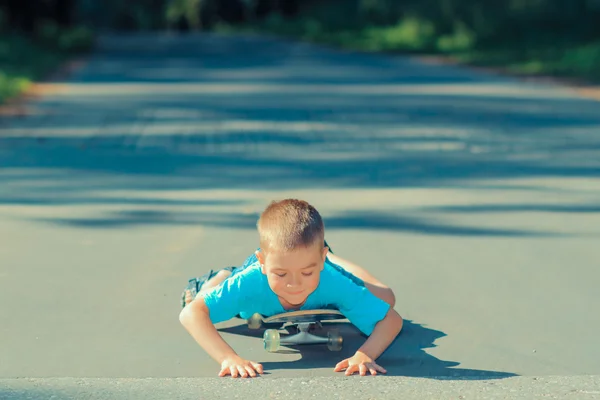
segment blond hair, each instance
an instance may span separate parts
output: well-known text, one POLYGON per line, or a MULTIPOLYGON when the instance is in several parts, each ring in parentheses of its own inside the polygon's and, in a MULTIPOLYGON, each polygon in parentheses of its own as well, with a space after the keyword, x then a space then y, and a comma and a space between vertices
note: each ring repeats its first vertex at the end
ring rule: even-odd
POLYGON ((318 242, 324 244, 324 225, 321 217, 318 211, 306 201, 295 199, 286 199, 278 201, 272 201, 262 213, 257 223, 260 243, 260 248, 265 251, 275 250, 284 251, 293 250, 300 247, 309 247, 318 242))

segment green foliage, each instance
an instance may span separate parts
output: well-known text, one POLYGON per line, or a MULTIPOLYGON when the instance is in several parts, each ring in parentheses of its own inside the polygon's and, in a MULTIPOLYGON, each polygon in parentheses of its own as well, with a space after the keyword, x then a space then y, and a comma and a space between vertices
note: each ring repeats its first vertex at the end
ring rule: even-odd
POLYGON ((31 80, 40 78, 50 68, 57 66, 58 59, 53 52, 45 49, 36 44, 32 40, 19 36, 9 36, 0 39, 0 102, 7 98, 15 95, 25 89, 29 84, 31 80))
POLYGON ((430 50, 435 46, 436 36, 436 31, 435 27, 430 21, 426 21, 413 17, 408 17, 389 27, 381 28, 367 28, 366 33, 370 42, 381 44, 379 50, 388 50, 401 49, 413 51, 422 50, 430 50))
POLYGON ((467 63, 501 67, 514 72, 526 74, 549 74, 600 79, 600 1, 596 0, 349 0, 322 0, 317 2, 307 2, 296 17, 285 18, 278 14, 272 14, 259 23, 244 27, 245 30, 264 31, 357 50, 445 54, 467 63))
POLYGON ((437 50, 438 50, 444 53, 449 53, 459 51, 465 51, 471 48, 473 48, 476 42, 476 35, 474 31, 470 29, 464 24, 457 22, 455 25, 451 33, 446 34, 442 34, 437 38, 436 43, 437 50))
POLYGON ((23 91, 27 88, 30 83, 28 79, 22 77, 10 75, 5 72, 0 70, 0 104, 7 98, 11 97, 23 91))
POLYGON ((201 16, 202 10, 203 0, 172 0, 166 3, 166 21, 169 26, 177 25, 181 20, 185 20, 188 26, 194 30, 202 29, 202 20, 201 16))
POLYGON ((49 22, 42 26, 35 38, 15 34, 3 35, 0 39, 0 102, 21 92, 27 88, 31 82, 42 78, 57 67, 70 56, 89 50, 93 44, 93 35, 88 29, 81 27, 76 27, 68 29, 58 29, 56 24, 49 22))
POLYGON ((500 67, 512 73, 527 75, 549 75, 563 77, 583 78, 592 81, 600 81, 600 40, 585 44, 570 44, 565 42, 541 47, 514 46, 510 48, 495 48, 484 50, 475 50, 456 55, 459 60, 473 65, 500 67))
POLYGON ((246 9, 249 3, 245 0, 104 0, 79 0, 80 18, 95 28, 124 31, 139 31, 172 29, 185 31, 192 30, 207 30, 217 22, 221 20, 231 23, 235 22, 236 16, 251 15, 246 9))
POLYGON ((527 74, 550 74, 600 79, 600 0, 127 0, 72 0, 72 12, 47 14, 58 0, 22 0, 11 3, 29 11, 24 3, 39 4, 34 13, 25 14, 35 22, 29 31, 21 26, 15 32, 7 12, 7 1, 0 5, 0 97, 20 91, 32 79, 37 79, 72 54, 89 50, 93 45, 93 35, 91 29, 146 30, 176 29, 181 30, 207 30, 215 27, 220 31, 270 32, 301 39, 361 50, 376 51, 444 54, 467 63, 502 67, 511 71, 527 74), (60 15, 72 17, 69 23, 60 22, 60 15))
POLYGON ((47 48, 56 50, 67 53, 76 53, 88 51, 92 48, 94 41, 94 35, 92 31, 86 27, 80 26, 65 29, 59 27, 54 21, 46 21, 41 24, 37 39, 37 43, 47 48))

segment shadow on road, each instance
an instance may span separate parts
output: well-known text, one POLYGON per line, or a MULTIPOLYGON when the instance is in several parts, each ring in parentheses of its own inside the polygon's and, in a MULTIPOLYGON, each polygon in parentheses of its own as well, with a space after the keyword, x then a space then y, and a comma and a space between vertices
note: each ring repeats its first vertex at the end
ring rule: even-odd
MULTIPOLYGON (((325 219, 327 231, 340 230, 366 229, 374 231, 406 232, 424 235, 490 237, 558 237, 571 235, 551 232, 520 229, 507 229, 460 225, 452 225, 438 221, 433 218, 425 218, 406 215, 400 213, 364 210, 359 212, 355 211, 343 212, 325 219)), ((42 222, 82 228, 102 228, 107 229, 125 227, 160 225, 187 225, 255 230, 258 215, 252 214, 217 212, 186 212, 155 210, 133 210, 108 212, 98 217, 90 218, 37 218, 37 222, 42 222)))
MULTIPOLYGON (((443 361, 427 353, 426 349, 436 347, 435 341, 445 336, 443 332, 429 328, 405 319, 402 332, 378 360, 378 363, 386 369, 389 376, 402 376, 447 379, 497 379, 510 377, 518 374, 504 372, 456 368, 461 363, 450 361, 443 361)), ((330 352, 325 345, 284 346, 280 348, 279 352, 286 353, 298 353, 302 355, 298 361, 282 362, 261 362, 266 371, 281 369, 308 369, 329 368, 333 369, 338 362, 353 355, 366 339, 351 323, 324 323, 324 329, 315 333, 326 336, 327 328, 337 328, 345 339, 343 349, 339 352, 330 352)), ((261 338, 265 329, 251 330, 245 324, 230 327, 218 328, 220 332, 261 338)), ((281 331, 285 334, 285 330, 290 328, 285 328, 281 331)))
MULTIPOLYGON (((166 205, 160 192, 229 189, 256 190, 436 187, 508 189, 506 180, 537 178, 600 178, 600 103, 571 97, 563 93, 452 67, 415 64, 413 60, 319 50, 304 45, 252 39, 234 40, 208 37, 136 39, 119 37, 104 44, 87 68, 72 79, 77 86, 32 105, 36 113, 23 120, 5 120, 0 129, 0 204, 50 205, 81 204, 136 206, 166 205), (145 197, 129 195, 135 192, 148 192, 145 197), (127 195, 104 196, 125 191, 127 195)), ((123 211, 89 220, 49 220, 79 226, 115 227, 148 223, 169 224, 189 216, 200 223, 208 218, 201 213, 179 215, 123 211)), ((530 235, 536 232, 490 231, 448 226, 400 217, 385 227, 401 226, 408 230, 448 234, 530 235)), ((350 216, 332 225, 358 226, 364 215, 350 216)), ((170 204, 191 207, 201 204, 172 199, 170 204)), ((522 190, 546 190, 530 185, 521 185, 522 190)), ((233 215, 218 216, 227 223, 233 215)), ((582 205, 589 212, 597 212, 589 205, 582 205)))
MULTIPOLYGON (((261 210, 272 193, 309 193, 333 197, 324 218, 327 230, 365 229, 426 235, 495 238, 551 238, 563 235, 576 236, 585 226, 561 230, 575 214, 599 214, 597 182, 600 175, 600 103, 573 97, 557 89, 527 84, 457 68, 418 64, 410 59, 329 51, 305 45, 257 39, 225 39, 203 36, 170 38, 121 36, 105 43, 68 85, 31 104, 28 118, 0 119, 0 217, 74 229, 120 230, 113 243, 101 234, 85 248, 72 234, 53 248, 34 249, 41 255, 52 254, 53 265, 66 268, 50 276, 56 280, 94 272, 103 277, 91 283, 114 294, 116 303, 103 303, 107 321, 117 315, 129 318, 150 307, 132 300, 135 312, 118 314, 122 301, 150 288, 164 289, 184 263, 197 263, 204 254, 177 250, 178 235, 135 236, 129 252, 126 228, 187 225, 255 230, 258 202, 261 210), (561 223, 544 224, 546 217, 531 222, 512 218, 467 218, 488 213, 513 214, 517 212, 557 213, 561 223), (459 195, 452 204, 444 197, 432 199, 422 188, 443 188, 454 193, 481 190, 488 204, 474 204, 480 197, 459 195), (376 198, 407 188, 414 189, 412 203, 390 199, 383 208, 376 198), (74 261, 64 262, 72 250, 74 261), (161 242, 153 252, 147 248, 161 242)), ((458 362, 440 360, 425 351, 446 334, 407 320, 402 334, 380 359, 391 375, 460 378, 504 378, 513 373, 460 369, 458 362)), ((595 276, 574 273, 569 285, 561 285, 563 267, 532 273, 538 266, 533 257, 549 247, 534 247, 531 258, 508 257, 506 287, 520 295, 511 303, 520 313, 516 320, 534 324, 525 307, 516 306, 523 298, 529 305, 538 299, 530 288, 539 287, 540 298, 559 289, 576 304, 586 304, 577 291, 595 276)), ((318 347, 303 348, 301 360, 290 363, 266 363, 265 368, 332 368, 341 358, 350 356, 365 338, 345 326, 347 347, 340 353, 330 353, 318 347)), ((433 242, 422 249, 429 255, 417 260, 432 264, 431 275, 446 267, 433 242)), ((35 244, 48 240, 24 223, 12 240, 35 244)), ((26 278, 20 263, 4 263, 11 271, 6 282, 15 288, 26 278)), ((472 243, 468 249, 456 247, 452 260, 470 257, 472 243)), ((220 243, 204 241, 204 249, 212 252, 220 243)), ((53 294, 66 305, 71 292, 53 294)), ((145 333, 162 335, 159 322, 145 333)), ((587 253, 566 246, 564 251, 588 257, 587 253)), ((190 234, 186 251, 202 232, 190 234)), ((485 253, 481 270, 491 270, 497 264, 485 263, 485 253)), ((237 326, 229 332, 254 335, 237 326)), ((129 355, 134 347, 127 343, 122 349, 129 355)), ((573 259, 565 258, 565 265, 573 268, 573 259)), ((140 363, 138 355, 130 355, 132 363, 140 363)), ((153 338, 163 344, 164 335, 153 338)), ((70 332, 73 341, 82 337, 70 332)), ((69 306, 79 306, 69 298, 69 306)))

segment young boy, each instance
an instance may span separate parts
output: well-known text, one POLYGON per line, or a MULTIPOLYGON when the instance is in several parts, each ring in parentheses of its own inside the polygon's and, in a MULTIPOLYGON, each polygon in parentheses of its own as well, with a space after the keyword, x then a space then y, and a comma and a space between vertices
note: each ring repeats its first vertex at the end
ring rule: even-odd
POLYGON ((257 224, 261 247, 240 267, 226 268, 215 274, 211 271, 201 278, 191 280, 184 293, 184 307, 179 318, 183 326, 204 350, 221 365, 219 376, 252 377, 263 372, 262 365, 242 358, 223 340, 213 324, 238 316, 245 319, 256 313, 268 316, 287 311, 302 309, 336 308, 368 338, 353 356, 338 363, 334 368, 335 372, 345 371, 345 375, 387 372, 375 362, 402 329, 403 320, 394 309, 395 298, 392 291, 360 267, 332 254, 325 241, 323 222, 317 210, 305 201, 288 199, 272 202, 262 213, 257 224))

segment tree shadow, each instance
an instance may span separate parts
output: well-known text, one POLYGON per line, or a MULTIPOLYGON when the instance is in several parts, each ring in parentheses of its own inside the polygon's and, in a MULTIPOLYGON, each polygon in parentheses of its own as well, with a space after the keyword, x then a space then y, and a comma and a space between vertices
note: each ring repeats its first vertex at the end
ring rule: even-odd
POLYGON ((595 204, 558 204, 554 205, 550 204, 486 204, 478 205, 473 204, 469 205, 458 205, 446 206, 424 207, 430 211, 435 211, 472 214, 481 213, 504 213, 509 212, 532 213, 573 213, 577 214, 582 213, 600 213, 600 206, 595 204))
MULTIPOLYGON (((117 37, 103 43, 86 68, 77 73, 63 92, 50 93, 29 106, 35 110, 27 118, 0 119, 0 216, 75 229, 122 230, 133 227, 204 226, 256 230, 255 206, 273 192, 333 194, 337 198, 324 216, 327 229, 343 231, 355 229, 446 237, 530 239, 578 236, 543 224, 533 226, 508 218, 494 226, 495 218, 480 227, 466 217, 479 213, 549 212, 591 215, 600 211, 595 202, 574 195, 572 186, 560 183, 572 178, 596 183, 600 177, 600 104, 547 87, 534 86, 461 68, 422 65, 405 58, 339 52, 281 41, 203 36, 179 37, 175 40, 150 36, 142 38, 117 37), (384 210, 375 202, 349 198, 360 191, 384 197, 384 189, 406 190, 416 188, 490 189, 495 205, 467 204, 475 198, 467 196, 464 204, 447 204, 456 198, 435 199, 441 205, 408 207, 388 200, 384 210), (502 205, 509 190, 519 191, 520 200, 538 190, 534 204, 502 205), (445 219, 453 212, 463 218, 445 219)), ((459 362, 440 360, 425 351, 446 334, 406 320, 403 332, 380 359, 390 374, 399 376, 501 378, 513 373, 458 368, 459 362)), ((340 326, 346 335, 346 347, 341 353, 331 353, 318 346, 301 348, 302 359, 289 363, 269 363, 266 368, 330 368, 365 340, 350 326, 340 326)), ((250 334, 237 326, 231 333, 250 334)), ((597 195, 596 185, 587 194, 597 195)))
MULTIPOLYGON (((516 376, 518 374, 507 372, 457 368, 459 362, 441 360, 427 353, 426 349, 436 347, 435 341, 447 335, 445 333, 405 319, 402 331, 383 354, 379 357, 378 361, 387 371, 388 376, 422 377, 436 379, 498 379, 516 376)), ((262 362, 264 370, 287 369, 302 369, 333 368, 339 361, 352 356, 355 352, 366 340, 366 336, 348 322, 323 322, 323 329, 318 329, 315 334, 326 336, 328 329, 336 328, 345 340, 341 351, 332 352, 327 349, 326 345, 309 345, 287 346, 282 347, 277 351, 281 354, 301 354, 301 359, 287 362, 271 361, 262 362)), ((234 326, 218 327, 219 332, 262 338, 265 328, 250 330, 246 323, 234 326)), ((296 332, 294 328, 284 327, 281 334, 296 332)))
POLYGON ((380 82, 440 84, 445 83, 466 83, 485 80, 497 81, 497 78, 448 65, 443 67, 430 65, 418 74, 414 73, 414 61, 407 59, 394 59, 373 54, 361 54, 358 59, 352 52, 314 46, 280 38, 274 39, 240 35, 236 36, 202 35, 189 34, 174 36, 154 36, 150 41, 124 35, 103 35, 97 42, 97 51, 111 58, 102 63, 95 64, 95 68, 87 70, 75 77, 76 81, 83 82, 104 83, 124 80, 139 83, 155 82, 166 83, 184 83, 221 80, 235 81, 246 80, 267 80, 271 82, 279 82, 318 83, 322 84, 342 82, 355 83, 380 82), (293 60, 303 56, 310 56, 320 67, 308 72, 302 63, 296 64, 293 60), (126 61, 133 67, 124 71, 115 63, 115 59, 126 61), (365 67, 380 70, 379 74, 361 74, 365 67), (230 56, 243 54, 234 65, 230 64, 230 56), (338 63, 344 64, 345 68, 340 70, 338 63), (154 57, 147 57, 150 52, 154 57))
MULTIPOLYGON (((361 189, 435 187, 507 189, 502 180, 600 177, 599 104, 555 89, 520 83, 513 80, 461 68, 420 64, 411 59, 341 52, 286 41, 244 37, 192 36, 173 37, 121 35, 104 38, 89 64, 70 79, 70 90, 49 94, 30 106, 38 112, 24 119, 0 119, 0 204, 47 205, 199 206, 212 204, 190 201, 170 202, 159 196, 168 190, 203 191, 222 189, 260 190, 361 189), (97 193, 154 191, 145 197, 97 197, 97 193)), ((435 221, 402 219, 389 224, 409 230, 461 235, 494 234, 469 228, 439 226, 435 221)), ((147 223, 179 223, 176 217, 147 213, 146 217, 126 215, 107 216, 104 224, 89 220, 89 226, 122 226, 147 223)), ((344 216, 343 226, 364 225, 364 221, 347 221, 362 216, 344 216)), ((499 229, 497 235, 516 236, 519 230, 499 229)), ((522 186, 521 190, 535 190, 535 186, 522 186)), ((224 200, 222 206, 240 206, 224 200)))
MULTIPOLYGON (((361 210, 336 213, 324 219, 328 231, 339 230, 367 229, 373 231, 407 232, 414 234, 437 236, 492 237, 518 237, 522 238, 561 237, 569 237, 578 235, 557 232, 516 229, 490 228, 474 226, 451 224, 436 220, 431 217, 422 217, 403 215, 393 212, 361 210)), ((92 218, 75 217, 63 218, 56 217, 46 218, 32 218, 34 221, 77 228, 111 229, 120 227, 153 226, 170 225, 168 226, 186 225, 255 230, 258 215, 253 213, 220 212, 151 210, 130 210, 126 211, 112 211, 106 212, 92 218)))

